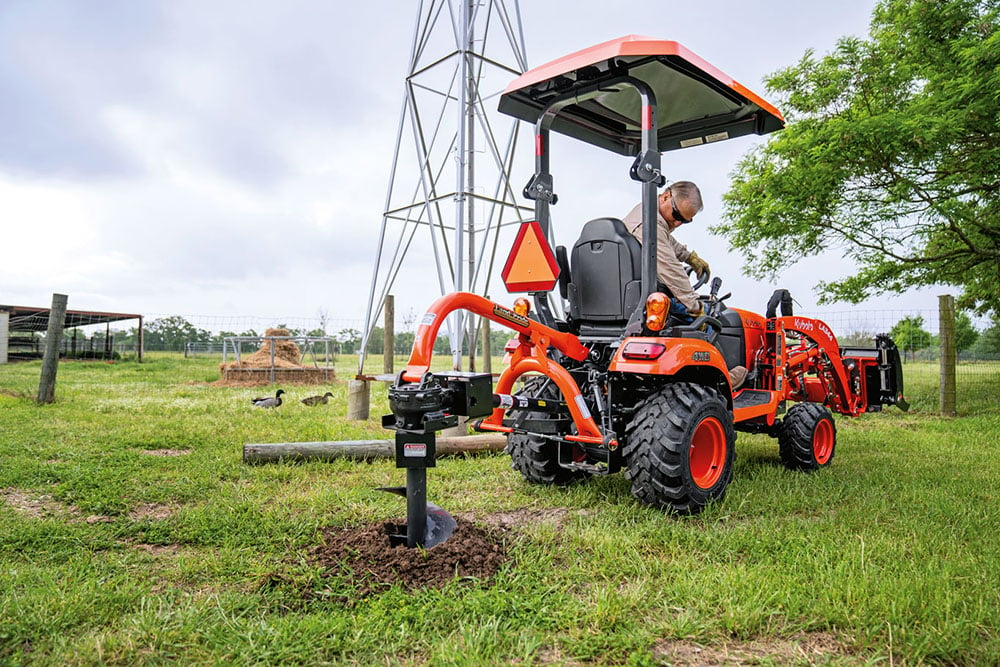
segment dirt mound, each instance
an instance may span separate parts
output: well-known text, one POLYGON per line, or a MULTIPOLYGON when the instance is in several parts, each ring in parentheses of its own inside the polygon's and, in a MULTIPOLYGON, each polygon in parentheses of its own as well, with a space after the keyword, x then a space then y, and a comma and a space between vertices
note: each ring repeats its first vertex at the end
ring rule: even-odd
POLYGON ((322 543, 311 550, 308 557, 311 564, 319 566, 326 577, 345 577, 354 588, 354 593, 348 602, 383 591, 395 585, 411 590, 426 587, 439 588, 456 578, 491 579, 507 560, 504 535, 495 529, 478 527, 458 516, 454 533, 447 541, 427 550, 391 546, 388 537, 389 532, 397 532, 405 520, 349 527, 328 527, 321 530, 322 543))

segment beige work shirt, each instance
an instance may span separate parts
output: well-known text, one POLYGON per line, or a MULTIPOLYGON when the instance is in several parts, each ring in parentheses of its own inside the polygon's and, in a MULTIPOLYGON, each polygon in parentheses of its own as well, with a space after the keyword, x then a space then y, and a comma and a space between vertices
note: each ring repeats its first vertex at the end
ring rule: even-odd
MULTIPOLYGON (((701 308, 697 293, 691 288, 691 282, 683 264, 691 254, 690 250, 673 237, 669 225, 657 210, 657 277, 668 289, 673 297, 685 305, 690 312, 701 308)), ((630 233, 642 244, 642 204, 638 204, 624 217, 623 222, 630 233)))

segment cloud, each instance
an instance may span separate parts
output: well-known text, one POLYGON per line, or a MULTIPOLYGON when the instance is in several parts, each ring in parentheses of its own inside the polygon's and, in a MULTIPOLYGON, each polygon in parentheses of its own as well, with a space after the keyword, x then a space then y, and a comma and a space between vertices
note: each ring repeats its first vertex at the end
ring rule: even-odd
MULTIPOLYGON (((325 306, 335 315, 363 317, 389 175, 416 5, 286 0, 280 3, 239 0, 105 0, 101 2, 6 0, 0 3, 0 217, 6 247, 32 248, 44 237, 52 270, 40 275, 30 252, 18 252, 0 264, 1 301, 47 302, 49 291, 70 292, 73 304, 134 312, 297 312, 306 316, 325 306)), ((834 6, 801 4, 768 14, 716 0, 674 9, 651 24, 648 5, 627 1, 610 13, 605 6, 583 0, 578 3, 521 3, 530 65, 536 65, 594 43, 637 31, 682 42, 756 91, 763 75, 798 58, 806 47, 829 48, 838 35, 863 32, 873 0, 849 0, 834 6)), ((629 160, 555 139, 553 167, 560 204, 552 209, 560 243, 571 245, 586 219, 625 213, 638 198, 638 188, 627 177, 629 160)), ((750 141, 703 150, 678 151, 664 157, 669 175, 697 180, 707 193, 706 219, 719 214, 727 175, 750 141)), ((397 312, 422 311, 438 293, 438 278, 426 232, 421 230, 396 287, 397 312)), ((700 230, 685 230, 685 240, 708 256, 743 302, 756 304, 772 286, 757 286, 739 276, 740 259, 726 254, 723 241, 700 230)), ((518 196, 532 166, 530 128, 523 127, 513 182, 518 196)), ((501 267, 514 233, 509 229, 500 239, 496 260, 501 267)), ((443 56, 450 46, 445 38, 428 48, 427 58, 443 56)), ((487 85, 503 88, 509 77, 494 73, 487 85)), ((510 299, 495 276, 493 294, 502 301, 510 299)))

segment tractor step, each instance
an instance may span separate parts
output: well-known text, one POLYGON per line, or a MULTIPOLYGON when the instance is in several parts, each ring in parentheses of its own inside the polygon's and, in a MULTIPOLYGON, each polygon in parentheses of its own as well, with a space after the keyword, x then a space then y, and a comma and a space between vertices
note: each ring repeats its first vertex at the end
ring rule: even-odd
POLYGON ((739 392, 734 399, 734 409, 744 408, 766 404, 770 402, 772 398, 772 392, 765 390, 746 389, 739 392))

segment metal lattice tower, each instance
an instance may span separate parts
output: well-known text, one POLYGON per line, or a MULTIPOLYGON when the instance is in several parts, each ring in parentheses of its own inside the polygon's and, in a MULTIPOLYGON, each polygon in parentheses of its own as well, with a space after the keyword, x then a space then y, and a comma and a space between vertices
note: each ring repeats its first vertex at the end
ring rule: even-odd
MULTIPOLYGON (((388 294, 403 268, 407 253, 423 242, 429 243, 435 261, 440 292, 466 291, 485 295, 495 266, 497 239, 501 228, 519 223, 533 214, 533 208, 517 204, 508 176, 517 141, 517 122, 498 117, 497 100, 509 82, 527 69, 523 33, 517 0, 422 0, 419 5, 369 295, 358 370, 361 374, 368 342, 388 294), (502 124, 508 128, 501 137, 495 130, 502 124)), ((461 368, 462 336, 466 336, 472 368, 476 345, 475 324, 462 310, 449 317, 448 329, 455 369, 461 368)))

